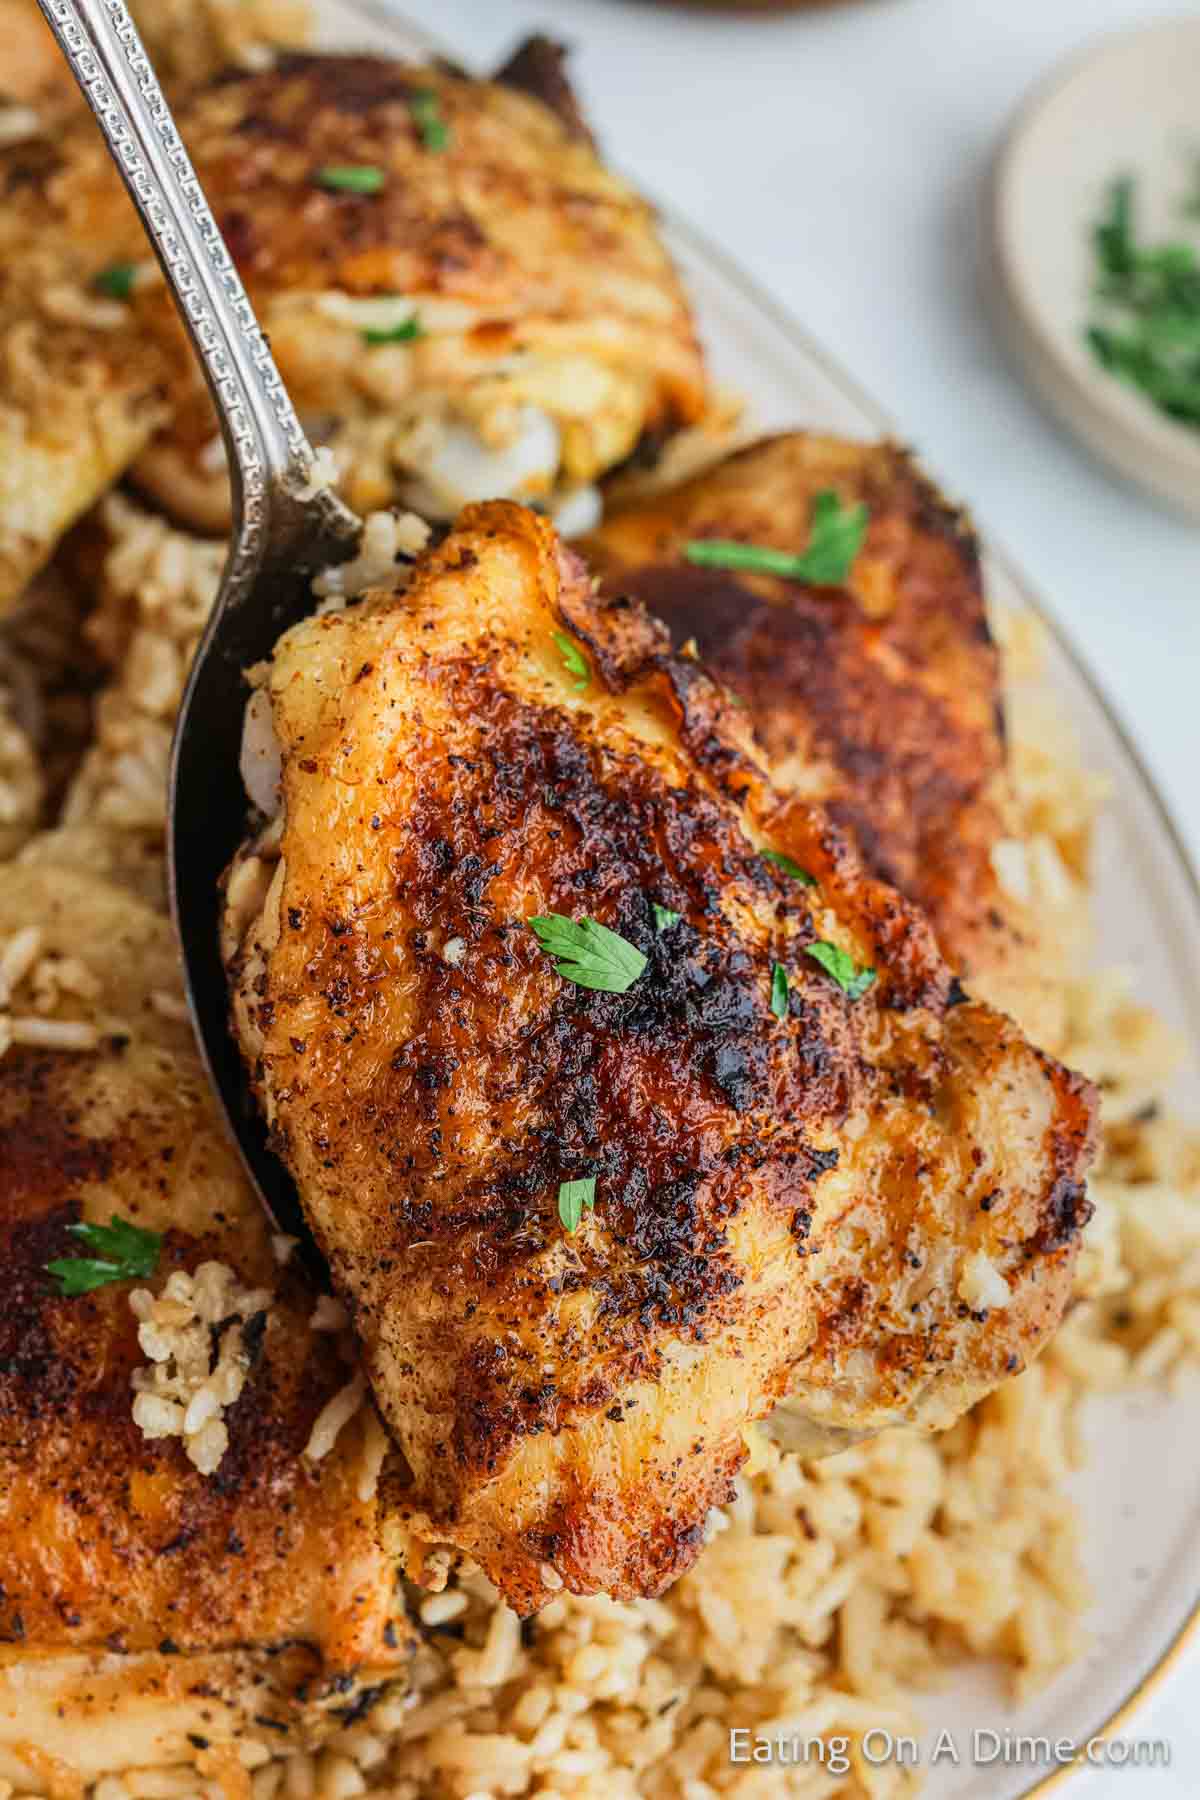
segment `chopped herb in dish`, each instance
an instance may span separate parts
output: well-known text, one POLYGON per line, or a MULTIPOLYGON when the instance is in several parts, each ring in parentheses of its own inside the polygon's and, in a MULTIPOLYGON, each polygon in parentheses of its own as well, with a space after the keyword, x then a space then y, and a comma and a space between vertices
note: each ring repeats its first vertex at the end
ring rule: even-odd
POLYGON ((95 276, 93 284, 96 290, 114 299, 125 300, 131 296, 137 276, 137 265, 131 262, 118 262, 110 265, 95 276))
POLYGON ((789 982, 786 968, 777 962, 772 965, 772 974, 770 1004, 772 1012, 780 1019, 786 1018, 789 1010, 789 982))
POLYGON ((760 851, 761 858, 775 865, 784 873, 806 886, 816 885, 814 877, 792 859, 783 853, 768 849, 760 851))
POLYGON ((680 922, 682 916, 680 912, 664 907, 652 901, 652 907, 656 932, 660 933, 669 929, 680 922))
POLYGON ((584 691, 590 683, 591 675, 591 668, 586 658, 572 638, 561 632, 554 632, 553 637, 568 671, 575 679, 572 685, 578 693, 584 691))
POLYGON ((413 94, 409 102, 410 112, 422 140, 424 148, 435 153, 443 152, 450 144, 450 130, 441 113, 439 97, 433 90, 424 89, 413 94))
POLYGON ((858 1000, 871 987, 876 978, 876 970, 870 967, 860 967, 849 953, 832 942, 820 940, 805 947, 806 953, 822 967, 838 984, 850 1000, 858 1000))
POLYGON ((835 491, 826 488, 814 497, 811 516, 811 534, 808 546, 802 553, 788 553, 771 547, 719 539, 694 539, 685 546, 685 558, 694 565, 772 574, 816 585, 838 585, 845 581, 865 539, 869 515, 864 503, 844 506, 835 491))
POLYGON ((1191 171, 1190 184, 1180 205, 1181 216, 1188 219, 1200 219, 1200 156, 1195 161, 1191 171))
POLYGON ((78 1222, 67 1227, 93 1255, 55 1259, 46 1265, 47 1270, 60 1284, 60 1293, 65 1297, 75 1297, 114 1282, 147 1277, 155 1272, 162 1244, 161 1234, 140 1228, 114 1214, 108 1226, 78 1222))
POLYGON ((595 1201, 596 1176, 562 1181, 558 1193, 558 1209, 560 1220, 567 1232, 573 1234, 578 1229, 584 1210, 593 1208, 595 1201))
POLYGON ((623 994, 644 972, 647 962, 646 956, 627 940, 590 918, 574 921, 563 915, 551 914, 529 918, 528 922, 542 949, 555 959, 557 974, 583 988, 623 994))
POLYGON ((384 170, 375 165, 326 165, 316 171, 314 178, 316 185, 330 191, 351 193, 361 195, 374 195, 380 192, 386 184, 384 170))
POLYGON ((423 329, 418 315, 414 315, 391 326, 382 328, 366 328, 362 333, 364 341, 369 345, 381 345, 412 341, 423 335, 423 329))
POLYGON ((1185 424, 1200 427, 1200 254, 1196 245, 1181 240, 1148 246, 1138 244, 1134 209, 1135 191, 1133 177, 1124 176, 1111 183, 1106 211, 1092 230, 1096 267, 1093 316, 1084 335, 1101 367, 1141 392, 1164 414, 1185 424))

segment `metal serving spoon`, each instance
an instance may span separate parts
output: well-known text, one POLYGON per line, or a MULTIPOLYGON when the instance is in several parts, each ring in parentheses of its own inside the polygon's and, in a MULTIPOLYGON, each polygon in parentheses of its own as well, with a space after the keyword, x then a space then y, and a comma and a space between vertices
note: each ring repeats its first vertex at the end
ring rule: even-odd
POLYGON ((362 524, 330 491, 312 489, 313 456, 129 14, 120 0, 38 0, 42 11, 106 137, 108 146, 139 214, 201 364, 216 407, 232 480, 234 532, 214 609, 191 670, 174 736, 168 805, 167 868, 172 914, 182 952, 188 1001, 202 1056, 252 1179, 279 1228, 309 1240, 292 1179, 268 1147, 266 1127, 250 1099, 228 1024, 226 982, 218 947, 219 879, 244 835, 247 805, 238 766, 246 689, 243 671, 270 653, 281 632, 314 609, 310 578, 319 568, 346 560, 357 546, 362 524))

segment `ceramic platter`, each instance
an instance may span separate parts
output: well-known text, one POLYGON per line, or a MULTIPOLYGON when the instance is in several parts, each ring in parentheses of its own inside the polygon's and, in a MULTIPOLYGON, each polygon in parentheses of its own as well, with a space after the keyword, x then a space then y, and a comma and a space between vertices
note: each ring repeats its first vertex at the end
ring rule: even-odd
MULTIPOLYGON (((1087 1620, 1091 1647, 1054 1685, 1014 1709, 987 1668, 967 1671, 923 1706, 931 1734, 945 1722, 963 1743, 974 1727, 1080 1740, 1123 1732, 1127 1710, 1168 1666, 1200 1611, 1200 1387, 1169 1400, 1145 1391, 1094 1401, 1085 1419, 1090 1458, 1072 1482, 1087 1528, 1087 1558, 1096 1598, 1087 1620)), ((1098 941, 1105 959, 1133 968, 1138 992, 1200 1048, 1200 887, 1165 810, 1126 733, 1045 607, 1013 564, 992 546, 987 554, 990 591, 1000 602, 1037 609, 1053 635, 1049 676, 1092 766, 1107 773, 1113 793, 1097 845, 1098 941)), ((904 432, 847 378, 803 330, 691 227, 667 214, 665 235, 689 288, 716 376, 745 394, 754 421, 764 427, 802 426, 864 438, 904 432)), ((469 46, 437 44, 375 0, 322 0, 320 37, 324 48, 373 48, 401 55, 440 50, 470 64, 469 46)), ((926 1773, 929 1800, 1016 1800, 1045 1786, 1046 1770, 998 1763, 972 1769, 965 1758, 960 1769, 946 1763, 926 1773)), ((1169 1099, 1200 1118, 1200 1081, 1192 1074, 1179 1080, 1169 1099)), ((1140 1777, 1127 1771, 1123 1790, 1132 1793, 1140 1777)), ((954 493, 953 472, 942 472, 943 484, 954 493)))

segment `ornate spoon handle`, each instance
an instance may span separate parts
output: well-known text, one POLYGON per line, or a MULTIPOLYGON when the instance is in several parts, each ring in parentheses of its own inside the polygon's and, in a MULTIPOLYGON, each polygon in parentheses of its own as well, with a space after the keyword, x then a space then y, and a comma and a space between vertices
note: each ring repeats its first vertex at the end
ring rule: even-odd
POLYGON ((219 955, 218 884, 245 830, 246 798, 238 768, 247 668, 268 655, 283 630, 313 610, 312 573, 351 554, 362 524, 326 486, 313 486, 313 456, 123 0, 39 0, 40 7, 98 121, 141 219, 204 371, 219 417, 233 481, 234 535, 216 601, 192 666, 176 728, 170 772, 167 839, 168 884, 198 1043, 250 1172, 272 1214, 296 1230, 300 1214, 294 1190, 256 1117, 247 1118, 242 1069, 227 1028, 224 972, 219 955))
POLYGON ((313 456, 129 13, 120 0, 39 0, 40 7, 107 139, 111 153, 142 220, 202 367, 217 407, 233 480, 235 559, 247 581, 259 562, 262 535, 269 523, 276 533, 310 482, 313 456))

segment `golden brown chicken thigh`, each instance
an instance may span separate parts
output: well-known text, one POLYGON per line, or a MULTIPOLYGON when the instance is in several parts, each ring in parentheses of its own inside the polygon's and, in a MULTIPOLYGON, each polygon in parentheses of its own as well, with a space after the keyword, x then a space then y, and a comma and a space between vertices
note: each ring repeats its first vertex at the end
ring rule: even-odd
POLYGON ((900 1423, 942 1427, 1038 1351, 1067 1304, 1095 1106, 1089 1085, 1030 1047, 1009 1020, 959 995, 923 918, 893 890, 868 876, 821 809, 776 793, 754 762, 742 718, 695 661, 663 654, 660 632, 635 606, 603 607, 583 566, 532 511, 501 503, 470 509, 440 548, 421 557, 409 587, 312 620, 287 633, 258 679, 280 755, 279 811, 230 870, 225 922, 236 1026, 255 1089, 353 1319, 376 1395, 409 1469, 390 1489, 391 1536, 417 1580, 435 1579, 427 1551, 448 1544, 474 1556, 515 1607, 529 1611, 559 1587, 627 1596, 657 1592, 689 1565, 746 1452, 745 1429, 787 1396, 815 1442, 900 1423), (541 939, 587 917, 617 936, 585 936, 575 969, 541 939))
MULTIPOLYGON (((179 128, 292 394, 317 437, 334 440, 349 497, 363 509, 402 494, 428 514, 449 516, 463 500, 499 494, 595 509, 594 482, 649 433, 658 436, 697 417, 705 402, 704 372, 687 304, 646 203, 602 165, 588 141, 556 111, 517 87, 375 57, 290 54, 265 71, 226 73, 179 106, 179 128)), ((0 430, 0 600, 29 578, 69 522, 128 469, 182 521, 217 533, 228 525, 228 485, 212 410, 192 354, 94 124, 83 119, 50 141, 15 147, 0 164, 0 332, 11 366, 0 430)))
MULTIPOLYGON (((392 1564, 377 1542, 368 1413, 353 1419, 320 1461, 304 1456, 318 1415, 352 1378, 333 1337, 310 1326, 317 1298, 299 1267, 279 1267, 264 1217, 218 1121, 179 1006, 176 952, 168 923, 121 889, 62 864, 6 868, 0 890, 0 1036, 17 1039, 0 1057, 0 1241, 4 1274, 0 1313, 0 1777, 26 1787, 45 1771, 30 1750, 89 1780, 117 1767, 186 1761, 255 1729, 279 1747, 315 1743, 405 1671, 409 1634, 399 1610, 392 1564), (224 1415, 229 1444, 214 1469, 202 1474, 177 1436, 146 1437, 133 1417, 135 1372, 149 1366, 129 1296, 138 1285, 158 1295, 177 1271, 194 1274, 207 1262, 230 1269, 236 1295, 265 1294, 241 1325, 249 1363, 244 1390, 224 1415), (87 1253, 71 1226, 81 1221, 107 1226, 113 1216, 163 1237, 153 1274, 66 1295, 45 1265, 87 1253), (94 1048, 55 1046, 74 1021, 95 1031, 94 1048)), ((236 1319, 217 1325, 213 1346, 236 1319)))
MULTIPOLYGON (((251 67, 281 45, 301 46, 310 34, 311 10, 306 0, 127 0, 129 11, 161 81, 173 93, 215 75, 224 67, 251 67)), ((0 0, 0 41, 5 47, 0 79, 0 142, 11 143, 40 132, 51 134, 68 119, 85 111, 85 104, 65 57, 57 46, 35 0, 0 0)))
POLYGON ((676 646, 693 638, 703 658, 742 699, 777 782, 820 801, 854 839, 868 868, 917 903, 929 916, 948 961, 985 997, 1015 1013, 1040 1042, 1054 1037, 1054 995, 1048 994, 1036 920, 1002 888, 991 860, 992 847, 1007 833, 1006 750, 999 659, 988 629, 978 546, 968 521, 946 503, 905 452, 890 444, 863 444, 791 432, 746 447, 677 488, 617 506, 582 547, 608 596, 635 595, 666 625, 676 646), (799 553, 809 541, 814 500, 825 489, 868 510, 866 538, 844 585, 822 586, 772 575, 693 565, 685 554, 689 542, 717 538, 799 553))

